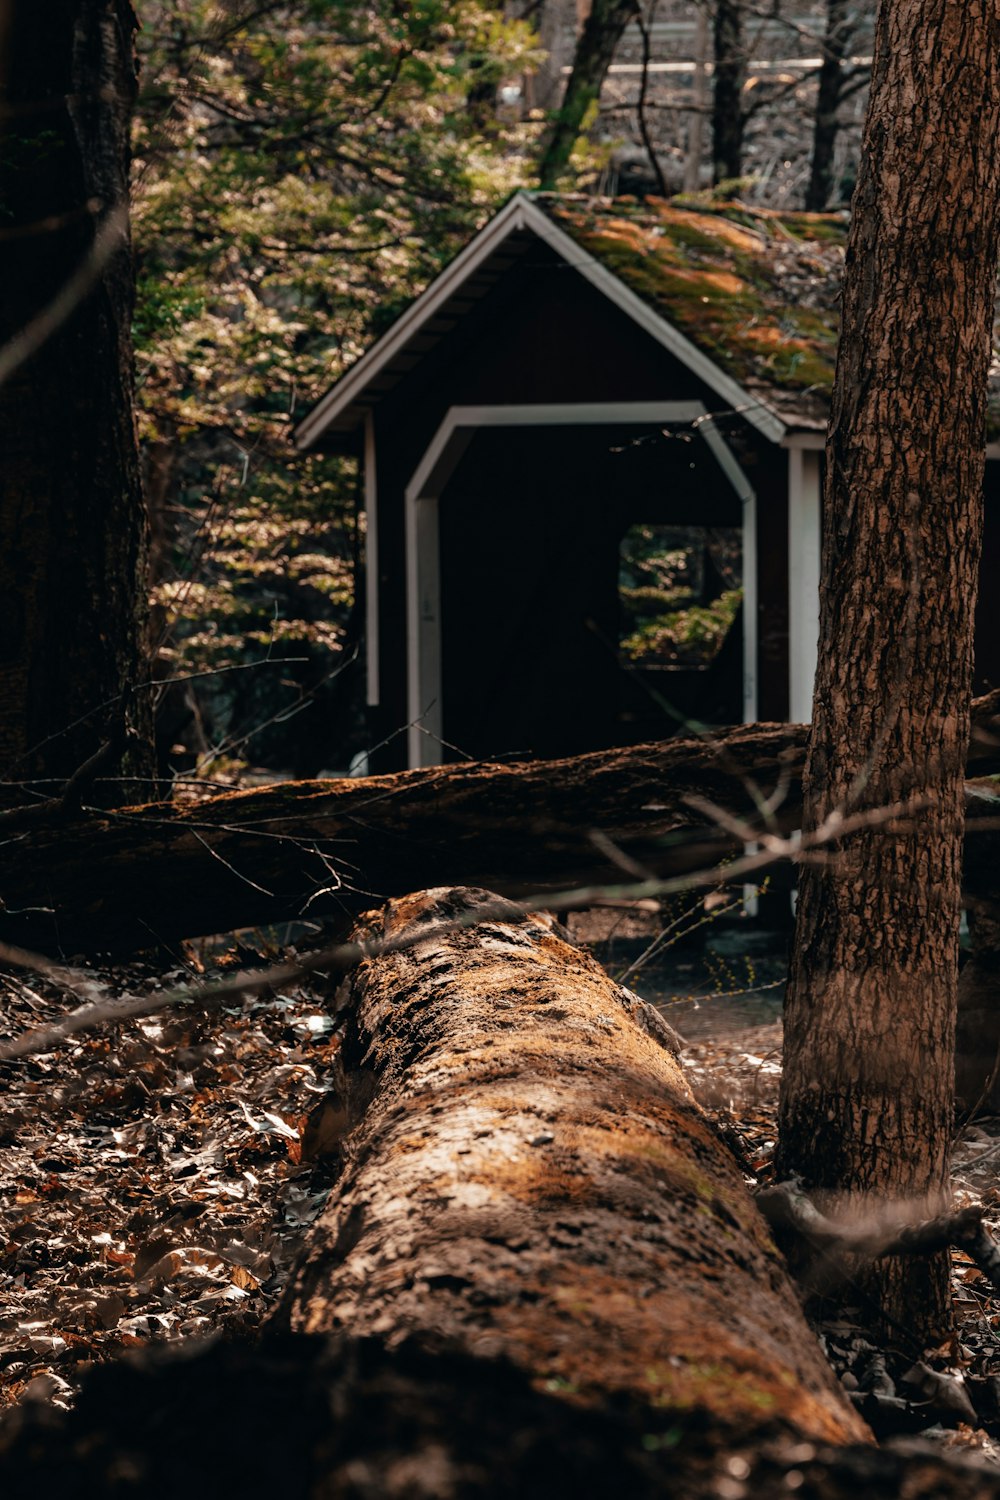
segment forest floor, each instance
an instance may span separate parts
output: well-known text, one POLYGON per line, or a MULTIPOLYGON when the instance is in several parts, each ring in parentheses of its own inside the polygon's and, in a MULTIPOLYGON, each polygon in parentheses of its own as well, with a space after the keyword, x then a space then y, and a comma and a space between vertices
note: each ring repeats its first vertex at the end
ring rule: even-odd
MULTIPOLYGON (((178 1007, 80 1035, 49 1054, 0 1065, 0 1143, 5 1167, 0 1192, 0 1410, 28 1396, 68 1407, 87 1368, 144 1344, 257 1327, 279 1299, 305 1232, 337 1180, 338 1109, 333 1091, 338 1045, 329 1016, 330 985, 316 975, 309 982, 202 1013, 178 1007)), ((741 1157, 750 1186, 770 1181, 781 1058, 781 1001, 785 969, 781 944, 732 928, 714 928, 703 944, 666 949, 643 964, 652 937, 604 914, 589 922, 571 921, 578 942, 587 939, 613 976, 657 1005, 686 1042, 682 1057, 694 1092, 741 1157)), ((1000 1299, 972 1263, 956 1252, 953 1279, 959 1333, 948 1346, 927 1353, 900 1328, 886 1358, 866 1336, 863 1297, 841 1287, 837 1310, 816 1327, 842 1382, 880 1433, 920 1432, 1000 1461, 1000 1299)), ((953 1165, 957 1200, 997 1202, 986 1224, 1000 1233, 1000 1118, 968 1126, 956 1140, 953 1165)), ((1 1033, 8 1038, 55 1020, 67 1011, 67 997, 51 980, 0 972, 1 1033)), ((113 993, 155 993, 194 976, 188 963, 169 972, 138 966, 94 976, 113 993)), ((265 961, 244 948, 223 962, 265 961)))

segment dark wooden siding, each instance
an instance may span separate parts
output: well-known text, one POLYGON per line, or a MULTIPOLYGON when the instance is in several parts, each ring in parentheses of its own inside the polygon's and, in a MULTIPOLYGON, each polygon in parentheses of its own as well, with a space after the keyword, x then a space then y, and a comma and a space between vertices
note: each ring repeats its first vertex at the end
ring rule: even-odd
POLYGON ((987 461, 984 485, 984 514, 983 551, 975 625, 975 691, 980 694, 1000 686, 1000 606, 997 595, 1000 588, 1000 461, 987 461))

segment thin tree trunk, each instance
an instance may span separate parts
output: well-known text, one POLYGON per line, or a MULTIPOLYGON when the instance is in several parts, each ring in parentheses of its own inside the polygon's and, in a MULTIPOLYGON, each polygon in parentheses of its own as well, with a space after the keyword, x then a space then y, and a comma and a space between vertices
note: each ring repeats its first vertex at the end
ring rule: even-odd
MULTIPOLYGON (((146 537, 132 409, 133 379, 130 325, 133 297, 127 214, 130 115, 135 91, 134 14, 128 0, 0 0, 0 154, 3 164, 3 273, 0 277, 0 447, 0 781, 68 775, 92 753, 146 671, 146 537), (52 323, 44 338, 38 319, 52 323)), ((131 720, 151 748, 151 710, 146 693, 131 703, 131 720)), ((151 753, 133 752, 132 770, 151 771, 151 753)))
POLYGON ((595 0, 581 32, 562 104, 546 141, 539 169, 540 188, 547 191, 554 190, 567 169, 574 145, 581 132, 588 111, 599 98, 602 85, 616 48, 627 23, 638 13, 638 0, 595 0))
POLYGON ((840 107, 845 55, 854 35, 850 17, 855 0, 828 0, 822 62, 819 75, 810 175, 805 204, 807 211, 822 212, 828 207, 834 181, 834 158, 838 129, 838 111, 840 107))
POLYGON ((724 181, 737 179, 742 175, 744 129, 743 94, 746 77, 746 48, 743 26, 743 0, 717 0, 714 24, 714 86, 712 120, 713 132, 713 181, 716 185, 724 181))
POLYGON ((701 175, 705 118, 708 99, 708 75, 707 62, 709 31, 707 10, 705 4, 699 4, 697 10, 697 24, 692 106, 688 119, 687 151, 685 162, 684 191, 690 193, 698 191, 701 185, 701 175))
POLYGON ((616 986, 593 961, 563 941, 548 921, 500 922, 436 933, 433 927, 490 898, 487 892, 461 889, 421 892, 369 915, 359 934, 372 938, 413 936, 415 946, 363 962, 340 1001, 349 1008, 343 1049, 346 1164, 332 1207, 317 1224, 285 1299, 295 1332, 372 1334, 391 1346, 403 1337, 510 1362, 534 1381, 599 1411, 610 1403, 647 1403, 659 1411, 658 1429, 681 1425, 680 1453, 697 1432, 717 1427, 730 1442, 759 1430, 763 1413, 805 1437, 842 1441, 864 1435, 802 1319, 798 1300, 734 1164, 695 1104, 673 1050, 675 1040, 655 1011, 616 986))
MULTIPOLYGON (((814 829, 836 808, 872 808, 910 800, 918 812, 903 825, 877 823, 844 841, 830 864, 803 871, 786 1015, 785 1068, 780 1121, 780 1171, 833 1193, 910 1201, 919 1217, 938 1213, 945 1201, 951 1128, 964 770, 969 721, 973 621, 979 562, 986 395, 996 271, 1000 152, 997 0, 901 0, 883 5, 876 33, 873 83, 847 256, 842 333, 827 450, 820 650, 805 787, 805 828, 814 829)), ((942 1255, 918 1276, 886 1271, 879 1283, 885 1313, 921 1336, 937 1335, 949 1325, 947 1266, 942 1255)))
POLYGON ((652 0, 646 17, 640 12, 636 15, 642 41, 642 69, 639 95, 636 106, 637 123, 640 135, 646 150, 657 186, 657 192, 662 197, 668 197, 668 189, 661 165, 658 159, 650 130, 646 111, 651 55, 651 32, 656 10, 656 0, 652 0))

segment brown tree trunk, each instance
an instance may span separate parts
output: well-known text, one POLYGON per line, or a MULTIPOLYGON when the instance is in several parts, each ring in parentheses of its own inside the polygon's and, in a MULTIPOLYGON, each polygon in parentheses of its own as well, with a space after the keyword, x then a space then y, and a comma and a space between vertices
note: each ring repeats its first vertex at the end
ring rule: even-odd
MULTIPOLYGON (((997 0, 901 0, 881 7, 863 158, 847 251, 842 333, 827 450, 820 650, 805 787, 805 827, 814 830, 836 809, 872 809, 873 825, 841 842, 832 861, 803 871, 786 1016, 785 1068, 780 1123, 781 1172, 832 1192, 907 1201, 919 1217, 939 1212, 946 1195, 952 1104, 964 770, 969 721, 972 629, 979 561, 986 387, 995 288, 1000 157, 997 0), (886 823, 877 809, 912 802, 912 818, 886 823)), ((925 1337, 941 1332, 950 1321, 944 1256, 921 1277, 887 1272, 879 1283, 884 1312, 925 1337)))
MULTIPOLYGON (((0 279, 0 658, 0 782, 68 775, 92 753, 145 675, 145 528, 132 409, 133 381, 130 328, 132 289, 127 213, 130 115, 135 90, 134 15, 128 0, 0 0, 0 155, 3 177, 2 275, 0 279)), ((149 694, 143 693, 131 703, 132 721, 151 744, 149 694)), ((148 774, 152 762, 135 752, 131 769, 148 774)))
POLYGON ((746 48, 743 26, 743 0, 717 0, 714 24, 714 84, 712 122, 713 144, 713 181, 716 185, 724 181, 737 179, 742 175, 744 130, 743 93, 746 77, 746 48))
POLYGON ((583 26, 576 48, 572 69, 561 105, 545 144, 539 170, 539 184, 542 190, 553 191, 567 169, 574 145, 581 132, 588 110, 599 98, 602 85, 625 26, 638 11, 638 0, 594 0, 583 26))
MULTIPOLYGON (((128 952, 187 937, 298 917, 355 914, 376 895, 394 895, 421 884, 484 883, 514 897, 592 883, 628 881, 608 846, 659 875, 685 875, 742 851, 742 842, 689 803, 694 796, 752 818, 759 796, 785 785, 776 825, 789 831, 801 822, 799 785, 807 731, 803 725, 750 725, 716 733, 711 741, 676 741, 593 753, 569 760, 510 765, 463 765, 359 779, 294 783, 214 797, 196 805, 155 804, 109 813, 96 809, 70 820, 58 806, 48 815, 31 809, 0 818, 0 939, 48 952, 128 952)), ((977 701, 978 736, 969 759, 981 775, 1000 768, 1000 692, 977 701)), ((967 852, 975 867, 975 891, 983 898, 995 889, 995 833, 972 830, 967 852)))
POLYGON ((828 207, 833 185, 834 156, 838 129, 838 112, 841 101, 845 57, 853 36, 852 16, 854 0, 828 0, 822 62, 819 75, 810 175, 805 204, 807 211, 822 212, 828 207))
POLYGON ((391 1346, 405 1338, 512 1363, 537 1385, 600 1411, 610 1403, 645 1405, 658 1412, 657 1429, 680 1427, 679 1454, 692 1434, 715 1430, 721 1443, 740 1442, 770 1423, 804 1437, 840 1441, 864 1435, 802 1319, 798 1300, 736 1168, 695 1104, 671 1047, 674 1039, 655 1011, 616 986, 593 961, 563 941, 547 920, 496 921, 457 931, 440 926, 491 897, 484 891, 438 890, 401 898, 365 920, 359 935, 373 939, 413 937, 413 947, 364 961, 339 1000, 349 1008, 343 1051, 347 1162, 332 1207, 317 1224, 285 1299, 293 1331, 373 1336, 391 1346))

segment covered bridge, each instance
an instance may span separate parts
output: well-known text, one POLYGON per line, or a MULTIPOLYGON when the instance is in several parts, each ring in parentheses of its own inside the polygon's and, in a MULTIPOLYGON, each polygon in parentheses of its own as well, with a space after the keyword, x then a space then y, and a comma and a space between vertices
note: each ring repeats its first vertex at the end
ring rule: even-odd
MULTIPOLYGON (((843 216, 783 215, 742 206, 520 194, 516 194, 298 425, 298 446, 359 454, 364 466, 367 525, 367 687, 374 770, 472 757, 554 756, 670 735, 686 724, 809 718, 817 638, 823 433, 836 351, 837 306, 845 229, 843 216)), ((1000 626, 982 609, 977 629, 977 687, 1000 683, 1000 626)), ((989 449, 985 568, 1000 562, 1000 444, 989 449)))

